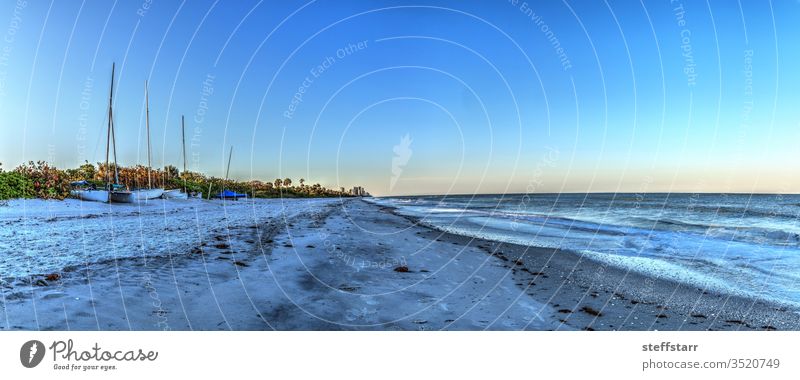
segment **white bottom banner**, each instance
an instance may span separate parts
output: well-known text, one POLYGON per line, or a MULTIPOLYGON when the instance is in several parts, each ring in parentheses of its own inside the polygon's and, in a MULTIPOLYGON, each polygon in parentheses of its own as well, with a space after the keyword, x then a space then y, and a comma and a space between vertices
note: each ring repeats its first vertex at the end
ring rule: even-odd
POLYGON ((160 378, 175 374, 187 378, 229 378, 248 375, 260 378, 346 378, 350 379, 469 378, 534 378, 555 375, 559 378, 669 379, 680 378, 769 379, 799 379, 797 343, 800 339, 800 332, 779 333, 749 332, 298 332, 2 332, 0 336, 0 367, 4 378, 121 378, 125 379, 160 378))

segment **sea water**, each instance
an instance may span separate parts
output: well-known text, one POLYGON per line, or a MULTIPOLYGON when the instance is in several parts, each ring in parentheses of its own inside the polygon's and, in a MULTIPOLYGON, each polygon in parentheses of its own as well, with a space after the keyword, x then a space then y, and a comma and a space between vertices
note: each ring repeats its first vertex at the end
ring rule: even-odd
POLYGON ((775 301, 796 307, 800 306, 800 195, 738 194, 540 194, 431 196, 378 198, 376 202, 397 208, 400 213, 420 218, 423 223, 444 231, 473 237, 538 247, 559 248, 578 252, 592 259, 648 275, 692 284, 702 288, 775 301))

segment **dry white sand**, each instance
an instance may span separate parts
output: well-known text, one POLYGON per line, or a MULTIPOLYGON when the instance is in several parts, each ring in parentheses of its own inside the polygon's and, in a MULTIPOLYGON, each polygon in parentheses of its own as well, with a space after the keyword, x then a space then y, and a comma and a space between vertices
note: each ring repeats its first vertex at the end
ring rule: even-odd
POLYGON ((140 205, 110 205, 69 200, 64 202, 16 201, 0 209, 1 271, 0 329, 53 330, 152 330, 157 329, 202 330, 433 329, 502 329, 506 330, 572 328, 553 319, 556 310, 526 294, 503 261, 477 248, 423 237, 426 228, 411 225, 406 219, 356 199, 274 199, 231 202, 193 200, 185 201, 158 201, 140 205), (399 267, 408 267, 408 271, 395 271, 399 267))

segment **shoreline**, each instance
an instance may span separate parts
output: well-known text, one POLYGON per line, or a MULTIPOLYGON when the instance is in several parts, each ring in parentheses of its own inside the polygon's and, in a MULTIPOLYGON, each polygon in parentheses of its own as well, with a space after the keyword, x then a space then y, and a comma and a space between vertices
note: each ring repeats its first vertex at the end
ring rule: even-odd
MULTIPOLYGON (((393 208, 354 198, 264 200, 229 202, 223 210, 220 203, 169 203, 187 207, 154 207, 148 212, 113 213, 115 223, 138 227, 113 249, 126 250, 130 257, 79 265, 60 272, 60 277, 42 284, 0 281, 0 330, 486 330, 800 330, 800 316, 790 309, 761 301, 711 292, 663 279, 649 277, 585 258, 574 252, 508 244, 442 232, 396 212, 393 208), (160 246, 135 246, 144 230, 155 240, 163 240, 160 246), (164 255, 131 254, 158 247, 164 255), (167 227, 146 229, 149 225, 167 218, 167 227), (183 240, 170 239, 175 233, 197 235, 183 240), (193 223, 197 212, 207 212, 193 223)), ((49 213, 27 213, 34 227, 55 230, 83 222, 81 217, 48 217, 49 213)), ((10 228, 23 222, 0 213, 0 221, 10 228)), ((103 212, 86 223, 103 223, 103 212)))
POLYGON ((456 244, 477 246, 487 254, 501 259, 513 273, 519 287, 523 287, 527 294, 558 309, 560 323, 584 330, 800 330, 800 315, 789 307, 778 303, 705 289, 673 280, 650 276, 589 258, 577 252, 563 249, 527 246, 477 238, 446 232, 425 224, 418 218, 398 213, 394 206, 375 205, 430 230, 427 234, 429 238, 452 242, 456 244))

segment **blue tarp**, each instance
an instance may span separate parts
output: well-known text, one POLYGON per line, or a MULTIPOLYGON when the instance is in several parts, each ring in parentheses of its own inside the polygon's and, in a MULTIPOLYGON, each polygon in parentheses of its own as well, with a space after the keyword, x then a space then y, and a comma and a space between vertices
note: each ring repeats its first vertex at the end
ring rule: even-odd
POLYGON ((229 199, 242 198, 246 198, 248 194, 243 194, 234 192, 229 190, 225 190, 217 194, 212 195, 212 198, 218 198, 223 199, 221 198, 229 199))

